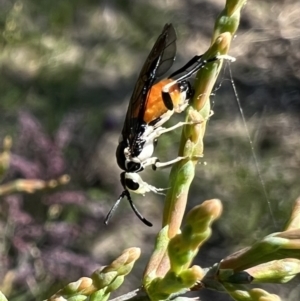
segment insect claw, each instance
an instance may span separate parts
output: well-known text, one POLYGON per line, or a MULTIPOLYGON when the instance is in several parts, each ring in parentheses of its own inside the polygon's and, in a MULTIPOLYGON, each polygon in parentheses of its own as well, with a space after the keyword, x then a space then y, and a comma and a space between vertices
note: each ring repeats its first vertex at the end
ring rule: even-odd
POLYGON ((229 61, 231 62, 235 62, 236 60, 236 58, 226 54, 224 55, 217 55, 216 58, 220 60, 220 59, 224 59, 229 61))
POLYGON ((149 185, 149 187, 151 190, 153 192, 157 194, 165 196, 167 194, 160 192, 163 191, 170 189, 171 188, 157 188, 153 186, 149 185))
POLYGON ((168 190, 172 187, 169 187, 165 188, 157 188, 157 190, 162 191, 168 190))
POLYGON ((192 159, 200 160, 199 159, 203 158, 204 155, 203 154, 201 155, 194 155, 193 154, 192 159))
POLYGON ((187 156, 180 156, 178 157, 173 160, 166 162, 163 163, 159 162, 155 163, 155 167, 158 168, 162 168, 167 167, 174 164, 174 163, 178 162, 187 158, 187 156))

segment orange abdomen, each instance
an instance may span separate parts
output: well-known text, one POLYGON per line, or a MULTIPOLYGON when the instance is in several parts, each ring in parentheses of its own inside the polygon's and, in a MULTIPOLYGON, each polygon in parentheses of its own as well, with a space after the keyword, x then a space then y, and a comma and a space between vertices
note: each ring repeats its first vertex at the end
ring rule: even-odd
MULTIPOLYGON (((147 102, 147 106, 144 115, 144 121, 148 124, 152 121, 158 118, 168 111, 168 110, 164 104, 162 97, 162 90, 164 86, 173 81, 171 80, 173 79, 165 79, 152 86, 151 90, 150 90, 147 102)), ((174 107, 178 106, 181 99, 179 90, 177 84, 175 84, 170 90, 170 94, 174 107)))

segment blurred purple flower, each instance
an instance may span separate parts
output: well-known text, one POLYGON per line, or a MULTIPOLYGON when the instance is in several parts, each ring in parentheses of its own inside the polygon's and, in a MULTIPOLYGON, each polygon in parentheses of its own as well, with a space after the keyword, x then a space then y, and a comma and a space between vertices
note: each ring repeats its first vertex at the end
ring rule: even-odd
POLYGON ((20 173, 24 178, 29 179, 38 179, 42 177, 42 172, 40 164, 37 161, 36 163, 28 160, 18 155, 12 154, 10 158, 10 167, 14 170, 20 173))
POLYGON ((68 245, 73 243, 78 238, 81 233, 79 226, 65 222, 51 222, 53 223, 48 223, 45 228, 47 235, 47 239, 48 243, 50 243, 54 245, 68 245))
POLYGON ((33 219, 28 213, 24 211, 23 206, 23 200, 22 196, 17 194, 12 194, 14 195, 9 195, 4 198, 5 203, 8 205, 8 211, 7 218, 9 222, 15 226, 18 225, 23 226, 28 224, 32 222, 34 220, 33 219))
MULTIPOLYGON (((63 191, 59 188, 54 188, 61 190, 50 193, 45 189, 32 195, 17 193, 5 196, 0 204, 0 209, 3 213, 0 224, 4 230, 6 240, 0 256, 0 265, 3 269, 0 273, 0 277, 4 278, 7 273, 11 271, 15 274, 14 286, 27 287, 29 282, 47 278, 51 283, 60 280, 75 280, 84 275, 88 275, 99 268, 99 264, 89 255, 81 255, 79 252, 89 254, 90 244, 94 243, 93 238, 100 236, 99 225, 106 213, 101 202, 91 201, 86 193, 80 190, 63 191), (49 205, 60 208, 57 215, 49 215, 49 205)), ((55 179, 62 175, 70 165, 64 157, 63 149, 67 147, 73 139, 82 115, 74 112, 66 115, 52 139, 46 132, 38 120, 30 112, 22 111, 19 115, 19 123, 20 127, 19 136, 15 141, 13 152, 10 158, 10 170, 4 181, 12 181, 17 178, 45 180, 55 179)))
POLYGON ((58 248, 54 248, 48 249, 43 251, 42 255, 42 259, 45 267, 49 274, 53 275, 59 279, 65 280, 66 275, 70 276, 74 279, 77 279, 83 275, 90 275, 94 271, 99 268, 99 264, 95 261, 89 256, 85 256, 77 254, 69 250, 62 249, 61 247, 56 247, 58 248), (72 271, 72 276, 69 272, 72 271), (70 266, 72 269, 70 270, 70 266))
POLYGON ((88 199, 85 194, 81 191, 66 191, 62 192, 59 192, 44 196, 42 202, 47 205, 60 204, 64 205, 69 204, 79 205, 83 205, 87 203, 88 199))
POLYGON ((54 178, 64 173, 65 169, 65 164, 63 156, 61 151, 47 135, 42 128, 41 124, 37 120, 34 116, 27 112, 23 111, 19 114, 20 134, 20 139, 19 144, 22 148, 31 149, 33 148, 35 152, 35 155, 39 157, 45 167, 45 171, 43 175, 43 179, 49 179, 54 178))
POLYGON ((78 112, 74 112, 66 115, 63 119, 55 135, 55 145, 61 150, 68 146, 68 145, 74 136, 74 132, 82 118, 82 114, 78 112))

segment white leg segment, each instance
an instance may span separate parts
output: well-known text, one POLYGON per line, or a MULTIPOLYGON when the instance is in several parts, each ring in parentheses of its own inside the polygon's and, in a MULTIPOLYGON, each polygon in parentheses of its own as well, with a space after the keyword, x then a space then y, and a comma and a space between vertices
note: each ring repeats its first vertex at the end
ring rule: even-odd
POLYGON ((162 168, 167 167, 174 164, 174 163, 178 162, 187 158, 186 156, 184 157, 178 157, 172 160, 165 162, 156 162, 154 165, 155 168, 162 168))

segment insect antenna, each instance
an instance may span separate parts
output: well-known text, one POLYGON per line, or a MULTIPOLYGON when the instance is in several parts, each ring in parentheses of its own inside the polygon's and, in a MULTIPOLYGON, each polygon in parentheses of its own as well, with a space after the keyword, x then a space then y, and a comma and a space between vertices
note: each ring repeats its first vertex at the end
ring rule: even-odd
POLYGON ((107 226, 113 214, 117 208, 121 200, 126 196, 127 200, 128 200, 131 207, 134 212, 139 219, 146 225, 150 227, 152 227, 152 223, 151 223, 146 219, 142 216, 142 215, 138 210, 134 204, 131 198, 130 194, 128 190, 124 190, 117 201, 115 203, 108 213, 104 221, 104 222, 107 226))
POLYGON ((212 58, 206 60, 202 59, 202 55, 196 55, 186 64, 181 68, 176 71, 169 76, 168 78, 172 78, 179 75, 182 73, 184 74, 175 80, 180 81, 187 79, 200 69, 204 67, 207 63, 213 62, 222 59, 226 59, 230 61, 234 61, 235 59, 234 58, 227 55, 219 55, 212 58), (192 68, 189 70, 187 69, 192 68))
POLYGON ((105 224, 108 225, 109 221, 111 218, 111 217, 117 208, 120 202, 125 196, 126 195, 125 191, 123 191, 119 198, 115 203, 108 213, 104 221, 105 224))
POLYGON ((197 55, 195 56, 182 67, 171 74, 168 78, 172 78, 182 73, 187 72, 187 69, 191 68, 195 63, 199 62, 200 58, 201 60, 202 55, 197 55))
MULTIPOLYGON (((151 223, 146 219, 142 216, 142 215, 138 210, 134 204, 131 198, 130 194, 128 190, 125 190, 122 194, 123 195, 124 193, 124 197, 126 194, 127 200, 128 200, 131 207, 134 212, 139 219, 146 225, 150 227, 152 227, 152 223, 151 223)), ((115 208, 115 205, 114 206, 115 208)))

